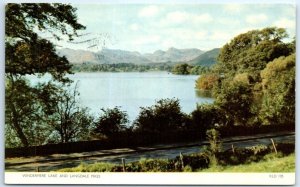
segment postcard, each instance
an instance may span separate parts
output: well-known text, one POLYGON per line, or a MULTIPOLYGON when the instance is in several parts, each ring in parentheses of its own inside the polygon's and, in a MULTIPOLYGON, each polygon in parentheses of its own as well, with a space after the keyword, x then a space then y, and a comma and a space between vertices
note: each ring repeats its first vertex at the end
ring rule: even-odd
POLYGON ((247 4, 229 3, 175 2, 157 3, 112 3, 99 1, 98 3, 5 3, 5 184, 64 184, 167 185, 295 185, 295 123, 296 5, 287 3, 251 3, 247 4))

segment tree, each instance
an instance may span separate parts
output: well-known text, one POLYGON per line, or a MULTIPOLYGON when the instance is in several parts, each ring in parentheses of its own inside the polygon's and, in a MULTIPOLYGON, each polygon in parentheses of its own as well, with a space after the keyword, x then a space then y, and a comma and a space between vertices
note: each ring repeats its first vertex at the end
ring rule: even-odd
POLYGON ((253 94, 251 89, 248 84, 246 84, 242 82, 237 81, 233 81, 231 82, 223 82, 220 92, 217 95, 215 103, 221 108, 226 115, 226 118, 230 119, 232 119, 228 121, 233 121, 237 124, 242 125, 246 125, 249 118, 253 116, 251 109, 253 94))
POLYGON ((196 110, 195 110, 191 113, 192 123, 192 129, 200 132, 201 136, 204 136, 207 130, 213 128, 217 125, 226 125, 226 120, 225 116, 223 112, 217 105, 211 104, 200 104, 202 105, 198 105, 196 110))
POLYGON ((233 77, 237 73, 251 72, 251 76, 255 80, 259 79, 259 72, 264 69, 267 63, 278 57, 283 56, 289 55, 291 52, 288 47, 288 44, 284 43, 282 40, 287 37, 286 31, 281 28, 272 27, 259 30, 253 30, 239 35, 234 38, 222 48, 220 53, 218 57, 218 61, 214 70, 220 73, 224 74, 225 77, 233 77))
MULTIPOLYGON (((284 39, 288 36, 285 29, 272 27, 259 30, 253 30, 239 35, 235 37, 228 43, 224 45, 218 57, 218 62, 212 69, 211 74, 216 73, 219 77, 218 84, 213 84, 213 94, 216 99, 216 103, 225 113, 227 117, 235 121, 235 124, 249 124, 249 120, 255 115, 259 115, 261 104, 261 98, 262 92, 261 88, 262 76, 261 71, 265 69, 270 62, 277 58, 288 56, 294 51, 294 41, 290 43, 284 42, 284 39)), ((203 78, 202 83, 208 82, 210 80, 203 78)), ((253 123, 257 123, 258 121, 254 119, 253 123)))
POLYGON ((93 119, 88 113, 88 108, 81 108, 78 104, 78 99, 79 93, 77 89, 77 83, 74 89, 66 89, 62 86, 52 85, 50 82, 46 85, 49 89, 41 93, 43 95, 47 97, 41 97, 43 106, 45 111, 47 115, 47 123, 51 128, 52 132, 51 136, 53 136, 51 139, 52 142, 57 142, 58 138, 60 143, 64 143, 81 140, 87 140, 91 130, 93 119))
POLYGON ((77 22, 77 18, 75 12, 77 10, 70 5, 58 4, 57 3, 53 4, 44 3, 38 4, 27 3, 25 4, 6 4, 5 27, 5 32, 6 70, 6 74, 17 75, 24 75, 40 73, 50 73, 55 79, 62 80, 64 73, 70 73, 70 68, 71 66, 65 57, 61 57, 56 54, 54 46, 49 40, 40 37, 39 33, 46 32, 50 32, 54 38, 59 40, 62 39, 63 35, 67 35, 70 40, 79 34, 75 31, 86 28, 77 22))
MULTIPOLYGON (((24 75, 50 73, 54 80, 65 82, 69 80, 63 76, 67 73, 70 73, 71 66, 65 57, 61 57, 56 54, 54 45, 47 39, 41 37, 41 33, 45 32, 48 38, 50 34, 53 38, 60 40, 66 35, 71 40, 78 35, 76 30, 84 29, 83 25, 79 24, 75 13, 76 9, 69 5, 59 4, 50 4, 44 3, 38 4, 28 3, 26 4, 7 4, 5 8, 5 49, 6 61, 5 59, 6 91, 7 95, 6 100, 6 115, 6 125, 9 125, 16 133, 22 143, 22 145, 26 147, 32 144, 29 139, 29 134, 25 131, 33 131, 27 127, 30 119, 32 124, 39 124, 36 119, 41 118, 41 109, 35 101, 37 98, 37 90, 24 81, 24 75), (31 112, 29 116, 35 116, 35 118, 30 118, 25 114, 31 112), (24 113, 19 113, 19 111, 24 111, 24 113), (35 103, 33 106, 29 103, 35 103), (23 93, 25 88, 26 94, 23 93)), ((44 137, 48 136, 44 133, 44 137)))
POLYGON ((206 73, 208 74, 204 74, 199 77, 196 81, 196 88, 202 90, 212 90, 215 84, 217 84, 220 78, 218 77, 220 76, 214 73, 206 73))
POLYGON ((186 75, 190 74, 190 69, 193 67, 185 63, 183 64, 178 64, 173 67, 172 72, 173 73, 175 74, 186 75))
POLYGON ((195 75, 199 75, 204 74, 209 71, 210 67, 203 66, 199 65, 194 65, 196 66, 190 66, 191 68, 189 72, 190 74, 195 75))
POLYGON ((5 114, 5 123, 10 125, 5 129, 9 129, 10 133, 6 135, 6 140, 11 139, 15 139, 14 136, 16 136, 20 139, 20 143, 25 146, 32 145, 37 145, 45 143, 46 139, 50 133, 49 128, 44 124, 45 120, 42 116, 45 114, 42 107, 38 101, 39 91, 44 88, 31 87, 26 79, 13 77, 10 79, 6 79, 6 92, 5 97, 6 101, 5 114), (15 133, 12 132, 14 129, 15 133))
POLYGON ((182 128, 186 125, 185 122, 185 116, 181 111, 181 110, 178 99, 161 99, 156 102, 156 104, 150 107, 141 107, 141 110, 137 118, 134 123, 136 130, 144 132, 159 133, 169 132, 178 130, 182 128))
POLYGON ((103 113, 98 119, 95 123, 95 128, 93 129, 93 133, 98 134, 102 134, 107 136, 110 137, 126 130, 128 127, 126 126, 128 122, 129 122, 127 113, 123 111, 122 111, 117 107, 116 107, 112 109, 101 109, 103 113))
POLYGON ((228 43, 223 46, 220 53, 218 57, 218 61, 213 71, 224 75, 225 79, 226 78, 234 77, 236 74, 248 72, 254 82, 260 81, 260 71, 266 67, 267 63, 281 56, 287 56, 292 53, 292 51, 288 43, 284 43, 283 39, 287 38, 288 36, 284 28, 271 27, 260 30, 253 30, 239 35, 235 37, 228 43))
POLYGON ((261 72, 263 93, 262 106, 260 112, 260 116, 264 124, 293 124, 295 121, 295 54, 285 57, 281 57, 269 63, 265 69, 261 72))

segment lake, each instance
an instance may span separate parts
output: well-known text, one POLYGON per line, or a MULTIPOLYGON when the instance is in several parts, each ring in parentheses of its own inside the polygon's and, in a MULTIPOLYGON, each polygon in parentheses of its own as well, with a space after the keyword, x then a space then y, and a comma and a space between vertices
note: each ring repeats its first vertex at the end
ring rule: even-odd
POLYGON ((178 98, 183 111, 189 113, 195 109, 197 103, 203 103, 205 102, 210 103, 214 100, 211 98, 199 97, 196 92, 195 88, 195 80, 199 77, 192 75, 176 75, 166 72, 124 72, 120 73, 100 72, 94 73, 77 73, 69 77, 75 81, 79 81, 79 91, 82 105, 90 108, 92 113, 98 115, 101 108, 112 108, 116 106, 120 106, 122 110, 127 112, 131 121, 134 120, 139 113, 141 107, 154 105, 157 100, 164 98, 178 98))
POLYGON ((166 72, 123 72, 119 73, 109 72, 96 72, 90 73, 78 73, 67 76, 75 82, 78 82, 78 88, 80 95, 80 100, 81 106, 88 107, 93 115, 98 116, 101 108, 112 108, 116 106, 120 106, 122 111, 126 111, 131 122, 137 117, 140 111, 140 107, 153 106, 157 100, 165 98, 178 98, 183 112, 189 113, 196 109, 197 103, 209 103, 213 102, 213 99, 208 97, 199 96, 195 88, 195 80, 199 77, 194 75, 176 75, 166 72))

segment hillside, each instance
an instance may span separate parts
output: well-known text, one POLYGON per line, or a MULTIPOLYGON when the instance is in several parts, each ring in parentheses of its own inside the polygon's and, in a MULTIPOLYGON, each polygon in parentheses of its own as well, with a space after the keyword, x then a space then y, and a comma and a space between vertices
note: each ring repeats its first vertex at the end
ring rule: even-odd
POLYGON ((143 56, 138 52, 134 52, 121 50, 105 49, 103 49, 103 50, 95 54, 98 58, 98 62, 96 63, 104 64, 108 64, 125 63, 129 63, 140 64, 151 63, 151 61, 143 56))
POLYGON ((97 57, 94 52, 83 50, 77 50, 66 48, 61 49, 57 50, 58 55, 62 56, 66 56, 69 61, 74 64, 80 64, 85 62, 96 63, 99 61, 97 57))
POLYGON ((170 48, 166 51, 158 50, 153 53, 148 53, 144 55, 146 58, 153 62, 186 62, 195 58, 204 53, 205 52, 198 49, 193 48, 189 49, 182 49, 170 48))
POLYGON ((68 49, 59 49, 58 54, 62 56, 66 56, 69 61, 74 64, 90 63, 103 64, 131 63, 138 64, 169 62, 186 62, 191 60, 195 58, 204 53, 203 51, 194 48, 190 49, 182 49, 170 48, 166 51, 158 50, 153 53, 142 54, 138 52, 134 52, 122 50, 114 49, 104 49, 98 52, 94 52, 82 50, 78 50, 68 49))
POLYGON ((219 54, 220 50, 220 48, 217 48, 210 50, 202 54, 194 59, 187 62, 189 64, 193 65, 210 66, 216 63, 217 60, 216 60, 219 54))

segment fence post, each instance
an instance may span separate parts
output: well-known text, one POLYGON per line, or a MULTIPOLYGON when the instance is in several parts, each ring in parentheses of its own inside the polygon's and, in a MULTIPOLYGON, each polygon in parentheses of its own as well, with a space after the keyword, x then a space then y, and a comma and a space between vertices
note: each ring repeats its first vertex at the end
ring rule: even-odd
POLYGON ((271 141, 274 149, 275 150, 275 154, 277 154, 277 150, 274 142, 272 138, 271 137, 271 141))
POLYGON ((183 159, 183 155, 180 151, 180 159, 182 167, 183 170, 184 168, 184 163, 183 159))
POLYGON ((126 172, 125 163, 125 159, 123 157, 122 160, 123 172, 126 172))

